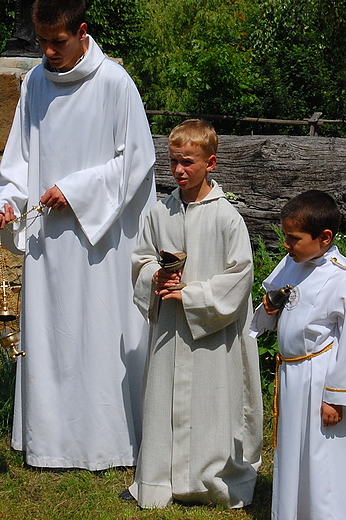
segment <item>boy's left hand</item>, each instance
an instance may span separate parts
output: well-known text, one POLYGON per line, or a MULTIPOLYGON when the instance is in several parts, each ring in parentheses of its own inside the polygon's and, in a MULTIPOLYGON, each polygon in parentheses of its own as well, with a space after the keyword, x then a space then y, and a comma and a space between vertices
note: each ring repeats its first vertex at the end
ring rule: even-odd
POLYGON ((182 290, 172 290, 162 289, 156 292, 156 294, 160 296, 162 299, 163 300, 171 299, 175 299, 179 301, 182 301, 182 290))
POLYGON ((274 308, 270 303, 270 302, 268 297, 266 293, 262 298, 262 301, 264 308, 268 315, 270 315, 277 314, 279 311, 279 309, 274 308))
POLYGON ((329 404, 325 402, 322 402, 321 412, 323 424, 323 426, 327 427, 332 426, 340 422, 342 419, 343 414, 342 405, 339 405, 329 404))

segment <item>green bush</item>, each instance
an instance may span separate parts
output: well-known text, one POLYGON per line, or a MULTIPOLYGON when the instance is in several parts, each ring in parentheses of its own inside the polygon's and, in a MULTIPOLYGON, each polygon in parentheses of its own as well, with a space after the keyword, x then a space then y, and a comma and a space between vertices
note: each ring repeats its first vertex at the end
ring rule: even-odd
MULTIPOLYGON (((252 293, 254 309, 259 305, 265 292, 262 286, 263 280, 269 275, 286 253, 282 245, 283 241, 283 235, 281 230, 278 226, 273 226, 278 236, 278 246, 276 251, 272 251, 268 250, 262 238, 258 237, 256 241, 256 246, 253 257, 254 261, 254 281, 252 293)), ((264 393, 273 394, 273 382, 275 370, 275 356, 278 350, 276 333, 271 331, 267 331, 258 338, 258 344, 261 374, 262 388, 264 393)))
MULTIPOLYGON (((131 54, 131 72, 140 88, 148 109, 216 114, 238 114, 251 111, 250 107, 255 103, 254 85, 261 82, 261 78, 252 66, 250 45, 248 40, 247 11, 252 8, 252 3, 247 0, 168 0, 164 2, 160 0, 139 0, 140 9, 143 17, 140 35, 145 44, 140 54, 131 54)), ((157 117, 153 119, 153 133, 167 133, 177 121, 157 117)), ((215 123, 219 133, 225 132, 227 124, 215 123)), ((231 131, 233 124, 227 126, 227 131, 231 131)))
POLYGON ((140 11, 138 9, 136 0, 86 0, 86 14, 89 31, 105 52, 111 56, 118 57, 126 57, 131 51, 134 52, 140 45, 138 35, 141 19, 140 11))
POLYGON ((13 31, 15 14, 15 0, 0 0, 0 11, 1 15, 0 22, 0 54, 4 50, 6 42, 10 37, 13 31))
MULTIPOLYGON (((303 119, 310 117, 315 111, 322 111, 324 119, 341 119, 340 124, 324 125, 318 129, 326 135, 346 136, 345 120, 346 116, 346 48, 343 41, 346 28, 346 0, 234 0, 86 0, 88 22, 91 33, 107 54, 122 57, 125 65, 137 84, 147 109, 229 115, 241 118, 245 116, 268 118, 303 119)), ((223 120, 214 122, 218 133, 248 134, 253 130, 258 134, 278 133, 307 134, 307 126, 286 126, 223 120)), ((0 0, 0 51, 13 31, 15 0, 0 0)), ((170 118, 166 116, 152 117, 152 132, 166 134, 182 118, 170 118)))
POLYGON ((337 246, 339 250, 342 255, 346 256, 346 235, 342 233, 338 233, 334 239, 333 243, 337 246))
MULTIPOLYGON (((254 86, 256 95, 259 101, 257 107, 259 116, 288 119, 303 119, 309 117, 316 111, 322 111, 324 119, 345 119, 346 63, 346 50, 344 44, 344 36, 346 28, 346 0, 308 0, 260 0, 258 4, 259 10, 253 18, 250 33, 253 51, 252 58, 263 78, 262 86, 258 89, 254 86)), ((320 130, 326 135, 345 135, 345 124, 327 126, 320 130)), ((291 126, 279 129, 280 133, 306 134, 306 127, 291 126)))

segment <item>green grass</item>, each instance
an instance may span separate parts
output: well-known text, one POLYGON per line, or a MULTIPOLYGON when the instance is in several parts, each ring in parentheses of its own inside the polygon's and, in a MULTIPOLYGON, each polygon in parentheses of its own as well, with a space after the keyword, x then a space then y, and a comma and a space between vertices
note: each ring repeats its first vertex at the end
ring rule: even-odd
POLYGON ((2 348, 0 348, 0 436, 4 435, 10 431, 12 422, 14 389, 15 383, 15 373, 16 365, 10 360, 6 351, 2 348))
POLYGON ((25 466, 22 454, 11 450, 9 436, 0 437, 0 518, 6 520, 72 520, 162 520, 205 520, 269 520, 270 515, 272 458, 271 439, 271 425, 269 404, 265 402, 265 417, 263 462, 256 488, 253 504, 241 510, 230 510, 223 507, 195 506, 188 507, 175 504, 164 509, 148 510, 140 510, 135 503, 128 503, 118 499, 118 493, 127 488, 133 479, 133 469, 123 471, 112 469, 99 473, 78 470, 57 472, 35 470, 25 466))

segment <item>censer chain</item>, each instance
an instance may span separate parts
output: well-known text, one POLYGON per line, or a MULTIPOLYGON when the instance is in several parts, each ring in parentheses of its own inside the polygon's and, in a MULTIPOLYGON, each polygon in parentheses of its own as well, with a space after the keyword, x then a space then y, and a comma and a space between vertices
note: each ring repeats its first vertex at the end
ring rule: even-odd
MULTIPOLYGON (((26 221, 31 220, 29 224, 25 226, 25 230, 29 228, 36 220, 36 219, 44 214, 43 208, 46 207, 40 201, 39 204, 35 206, 34 206, 29 210, 23 213, 20 217, 16 217, 7 223, 6 226, 10 224, 23 222, 25 219, 28 220, 26 221), (28 216, 27 215, 34 211, 37 211, 37 213, 33 218, 32 216, 30 220, 25 218, 28 216)), ((10 232, 14 234, 18 233, 20 231, 14 231, 10 229, 9 230, 10 232)))

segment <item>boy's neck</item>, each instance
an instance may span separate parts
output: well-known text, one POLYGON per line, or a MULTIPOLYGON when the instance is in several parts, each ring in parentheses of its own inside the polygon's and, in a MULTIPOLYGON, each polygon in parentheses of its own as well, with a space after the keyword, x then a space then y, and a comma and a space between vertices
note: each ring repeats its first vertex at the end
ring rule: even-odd
POLYGON ((180 196, 183 201, 188 204, 188 203, 193 202, 197 202, 202 200, 209 194, 212 189, 211 183, 207 180, 206 183, 204 183, 200 186, 194 190, 193 189, 189 190, 185 190, 181 188, 180 189, 180 196))
POLYGON ((320 254, 315 258, 318 258, 324 256, 329 250, 332 246, 334 244, 330 243, 327 247, 326 245, 325 247, 321 249, 321 254, 320 254))

